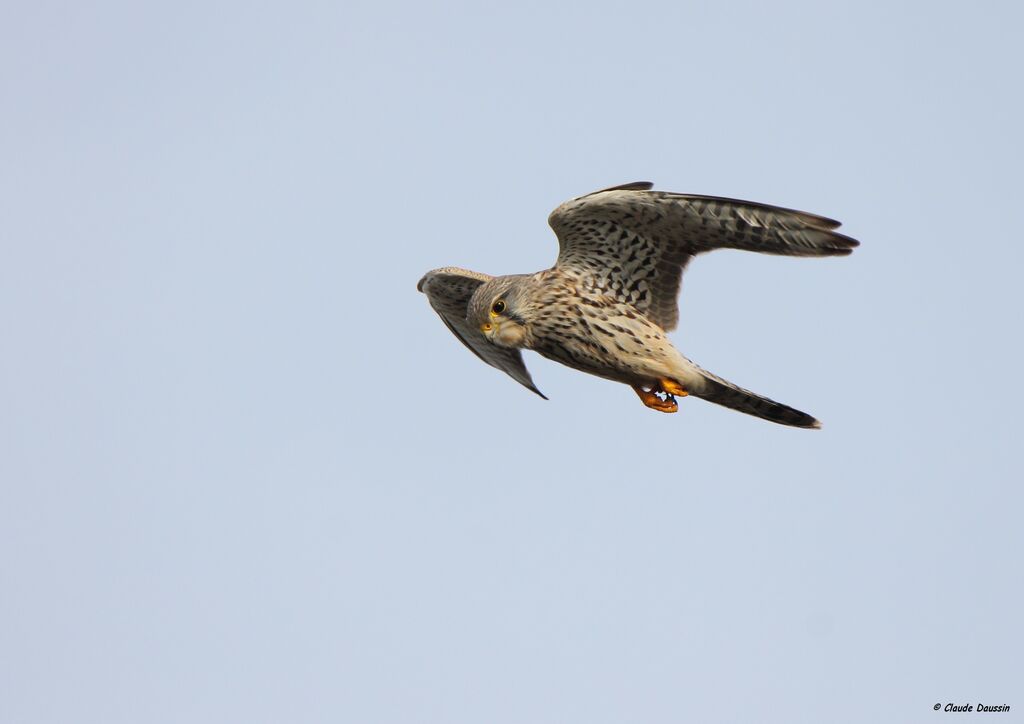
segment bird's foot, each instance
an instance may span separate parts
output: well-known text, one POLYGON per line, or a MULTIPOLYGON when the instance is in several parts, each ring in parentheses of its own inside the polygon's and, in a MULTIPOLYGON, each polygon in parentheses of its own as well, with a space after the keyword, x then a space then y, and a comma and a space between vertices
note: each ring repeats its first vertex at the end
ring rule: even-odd
POLYGON ((682 397, 688 396, 689 392, 678 383, 672 380, 665 378, 659 380, 661 390, 667 394, 682 397))
POLYGON ((678 411, 678 406, 672 394, 662 389, 646 389, 642 386, 633 386, 634 390, 646 406, 655 410, 666 413, 674 413, 678 411))

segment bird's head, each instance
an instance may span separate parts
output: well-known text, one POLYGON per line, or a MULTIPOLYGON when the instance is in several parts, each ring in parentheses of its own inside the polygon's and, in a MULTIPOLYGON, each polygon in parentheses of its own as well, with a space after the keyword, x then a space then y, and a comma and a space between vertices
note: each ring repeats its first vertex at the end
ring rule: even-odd
POLYGON ((527 288, 525 275, 495 277, 477 288, 469 302, 467 313, 467 321, 482 333, 490 342, 503 347, 516 348, 524 346, 528 332, 528 324, 524 316, 527 304, 526 294, 527 288))

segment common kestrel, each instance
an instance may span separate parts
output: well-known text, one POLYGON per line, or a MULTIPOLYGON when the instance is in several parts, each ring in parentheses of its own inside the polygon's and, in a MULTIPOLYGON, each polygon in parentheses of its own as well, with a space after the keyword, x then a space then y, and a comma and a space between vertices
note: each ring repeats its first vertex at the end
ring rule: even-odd
POLYGON ((741 388, 700 368, 676 350, 666 336, 678 322, 677 298, 684 269, 694 255, 715 249, 728 248, 791 256, 840 256, 850 254, 859 242, 835 231, 840 222, 812 214, 751 202, 723 198, 652 191, 652 183, 638 182, 598 191, 563 203, 548 218, 561 246, 554 267, 529 275, 491 276, 450 266, 428 272, 417 284, 450 330, 475 354, 542 397, 523 363, 520 349, 528 349, 573 368, 631 386, 646 406, 662 412, 677 412, 676 397, 690 395, 784 425, 817 429, 821 424, 810 415, 741 388))

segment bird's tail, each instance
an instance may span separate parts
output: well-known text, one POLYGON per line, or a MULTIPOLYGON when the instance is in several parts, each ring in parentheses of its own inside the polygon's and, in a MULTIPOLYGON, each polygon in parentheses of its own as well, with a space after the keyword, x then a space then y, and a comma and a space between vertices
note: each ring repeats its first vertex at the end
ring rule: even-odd
POLYGON ((741 388, 698 367, 695 369, 702 376, 702 384, 690 385, 687 389, 692 395, 723 406, 780 424, 796 427, 818 429, 822 424, 812 416, 788 406, 741 388))

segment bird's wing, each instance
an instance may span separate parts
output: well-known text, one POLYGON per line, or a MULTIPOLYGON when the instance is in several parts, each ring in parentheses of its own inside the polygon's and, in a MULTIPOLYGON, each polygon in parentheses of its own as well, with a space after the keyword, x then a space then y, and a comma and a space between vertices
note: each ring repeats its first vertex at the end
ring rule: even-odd
POLYGON ((639 182, 596 192, 561 204, 548 219, 559 240, 560 250, 555 268, 577 274, 591 289, 631 304, 667 331, 675 328, 678 320, 677 298, 683 271, 693 255, 722 247, 793 256, 823 256, 848 255, 859 242, 836 232, 838 221, 803 212, 751 202, 725 198, 652 191, 650 182, 639 182))
POLYGON ((455 336, 469 349, 487 364, 505 372, 517 381, 543 398, 547 399, 535 386, 518 350, 500 347, 488 341, 480 331, 467 322, 467 306, 475 290, 482 284, 492 278, 488 275, 454 267, 446 267, 428 272, 418 283, 417 289, 426 294, 431 305, 455 336))

